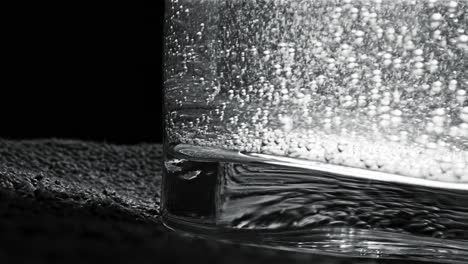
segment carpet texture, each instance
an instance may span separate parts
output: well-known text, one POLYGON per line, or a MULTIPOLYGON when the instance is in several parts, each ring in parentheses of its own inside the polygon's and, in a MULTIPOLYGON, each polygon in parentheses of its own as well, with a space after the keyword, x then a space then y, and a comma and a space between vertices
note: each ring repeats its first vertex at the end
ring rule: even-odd
POLYGON ((22 141, 0 140, 0 263, 98 263, 102 262, 123 263, 286 263, 328 263, 333 264, 410 263, 405 261, 350 259, 312 255, 257 248, 235 244, 228 244, 202 239, 181 236, 164 228, 159 221, 159 189, 161 180, 162 148, 160 144, 144 144, 128 146, 51 139, 22 141))

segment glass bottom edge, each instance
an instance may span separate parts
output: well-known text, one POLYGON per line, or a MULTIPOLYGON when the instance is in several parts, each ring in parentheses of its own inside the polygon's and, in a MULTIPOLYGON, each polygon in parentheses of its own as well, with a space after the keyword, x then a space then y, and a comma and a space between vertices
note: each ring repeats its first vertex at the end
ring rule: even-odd
POLYGON ((248 246, 310 254, 321 255, 340 258, 353 259, 408 260, 421 262, 465 264, 468 257, 468 242, 421 237, 404 234, 398 234, 374 230, 364 230, 352 228, 316 228, 300 230, 251 230, 228 228, 200 222, 190 218, 171 215, 166 212, 161 217, 163 225, 168 229, 180 235, 212 240, 223 243, 240 244, 248 246))

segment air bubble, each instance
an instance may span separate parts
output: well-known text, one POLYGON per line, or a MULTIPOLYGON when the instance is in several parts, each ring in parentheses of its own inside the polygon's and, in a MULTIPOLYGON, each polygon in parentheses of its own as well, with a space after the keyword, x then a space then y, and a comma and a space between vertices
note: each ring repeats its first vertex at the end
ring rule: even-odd
POLYGON ((442 14, 438 13, 435 13, 431 15, 431 20, 436 21, 441 21, 443 18, 442 14))

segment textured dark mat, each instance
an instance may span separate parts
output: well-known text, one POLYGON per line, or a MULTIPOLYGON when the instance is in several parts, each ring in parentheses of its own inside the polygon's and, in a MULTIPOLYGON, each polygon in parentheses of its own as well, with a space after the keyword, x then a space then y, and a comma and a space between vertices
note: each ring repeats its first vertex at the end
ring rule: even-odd
POLYGON ((392 261, 356 260, 270 250, 238 245, 230 245, 202 239, 183 237, 164 229, 158 219, 162 148, 157 144, 145 144, 133 146, 120 146, 72 141, 54 140, 30 141, 14 141, 0 140, 0 263, 85 263, 106 261, 121 263, 306 263, 410 263, 406 261, 392 261))

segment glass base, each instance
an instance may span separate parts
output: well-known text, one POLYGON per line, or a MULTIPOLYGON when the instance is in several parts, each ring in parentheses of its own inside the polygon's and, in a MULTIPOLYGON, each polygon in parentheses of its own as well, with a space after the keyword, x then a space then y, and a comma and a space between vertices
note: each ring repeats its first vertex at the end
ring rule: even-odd
POLYGON ((183 219, 167 214, 163 217, 163 222, 166 227, 177 233, 227 243, 239 243, 250 246, 297 252, 349 258, 396 259, 412 260, 425 262, 448 263, 465 263, 468 257, 467 242, 445 242, 439 239, 422 239, 409 235, 396 235, 391 233, 368 230, 359 230, 351 228, 321 228, 306 230, 284 231, 262 231, 230 229, 196 223, 191 219, 183 219))
POLYGON ((446 183, 420 179, 293 159, 186 145, 178 145, 168 150, 165 163, 162 200, 164 225, 175 231, 213 239, 278 249, 340 256, 433 261, 444 263, 465 263, 468 258, 468 189, 465 183, 446 183))

